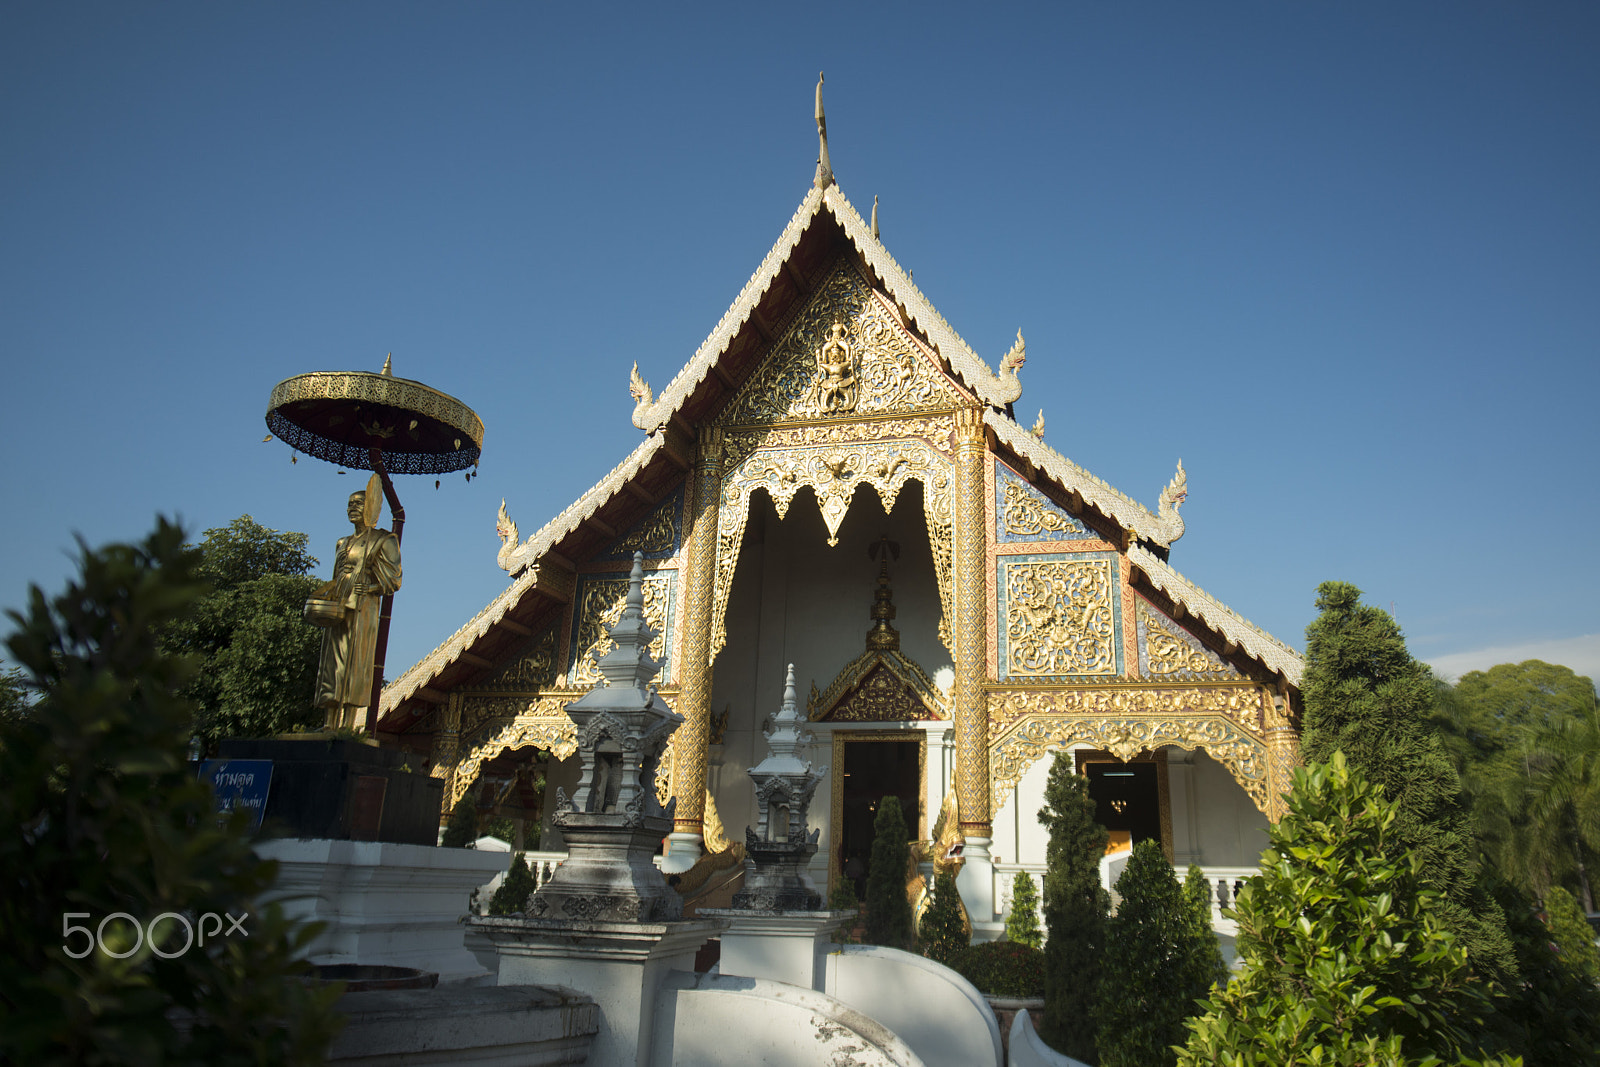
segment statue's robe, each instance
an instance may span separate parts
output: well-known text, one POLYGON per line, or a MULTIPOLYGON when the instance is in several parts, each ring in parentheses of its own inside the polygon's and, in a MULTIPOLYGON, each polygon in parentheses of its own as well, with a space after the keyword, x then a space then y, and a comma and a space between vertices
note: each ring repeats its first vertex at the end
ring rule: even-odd
POLYGON ((324 629, 316 691, 316 706, 327 709, 346 705, 367 706, 371 701, 375 651, 382 596, 395 592, 401 586, 401 562, 399 540, 387 530, 367 529, 338 540, 335 553, 334 590, 328 598, 344 602, 344 622, 324 629), (365 582, 379 593, 358 596, 353 590, 357 578, 364 575, 365 582))

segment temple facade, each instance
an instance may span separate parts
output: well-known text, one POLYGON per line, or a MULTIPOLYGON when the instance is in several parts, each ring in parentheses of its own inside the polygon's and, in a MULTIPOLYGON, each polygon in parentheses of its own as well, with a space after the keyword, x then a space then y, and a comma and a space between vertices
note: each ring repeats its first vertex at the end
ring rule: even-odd
MULTIPOLYGON (((1254 865, 1298 757, 1299 655, 1194 586, 1168 564, 1187 487, 1181 463, 1151 510, 1091 475, 1010 414, 1022 391, 1023 337, 991 367, 941 317, 834 182, 825 148, 815 181, 780 237, 704 343, 658 396, 634 369, 632 389, 640 445, 579 500, 525 539, 502 503, 499 563, 511 576, 506 590, 382 693, 379 736, 423 755, 444 782, 447 807, 482 780, 497 811, 549 812, 533 785, 575 787, 574 728, 563 709, 597 682, 609 624, 621 613, 633 554, 643 553, 645 614, 655 631, 661 697, 685 718, 662 762, 655 788, 677 802, 665 869, 683 871, 758 820, 749 768, 766 755, 762 723, 778 711, 791 662, 816 741, 813 762, 830 767, 810 816, 823 833, 811 870, 819 886, 864 879, 875 809, 885 795, 901 796, 914 836, 926 839, 946 805, 958 812, 966 859, 959 884, 975 924, 998 921, 1014 869, 1043 869, 1045 836, 1036 819, 1052 752, 1071 751, 1117 841, 1157 838, 1173 861, 1224 869, 1254 865)), ((542 848, 561 848, 547 824, 542 848)))

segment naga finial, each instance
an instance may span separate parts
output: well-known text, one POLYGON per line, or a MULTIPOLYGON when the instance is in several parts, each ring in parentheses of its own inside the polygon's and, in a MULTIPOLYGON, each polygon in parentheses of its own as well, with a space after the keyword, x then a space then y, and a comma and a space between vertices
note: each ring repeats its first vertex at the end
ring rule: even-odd
POLYGON ((815 117, 819 139, 819 159, 814 184, 817 188, 824 188, 835 183, 829 156, 822 90, 824 79, 824 73, 820 72, 815 94, 815 117))
POLYGON ((510 517, 503 497, 496 519, 496 532, 502 543, 501 547, 497 555, 497 563, 504 569, 509 571, 512 567, 511 557, 520 546, 520 537, 517 525, 510 517))
POLYGON ((1016 372, 1026 361, 1026 346, 1022 333, 1019 327, 1016 341, 1000 362, 1000 370, 1002 375, 1009 374, 1014 377, 1016 372))
POLYGON ((1168 547, 1183 535, 1185 528, 1184 522, 1178 510, 1187 498, 1187 475, 1180 458, 1174 476, 1159 495, 1157 517, 1161 525, 1159 534, 1151 538, 1157 543, 1168 547))
POLYGON ((1029 432, 1036 438, 1042 440, 1045 430, 1045 417, 1041 408, 1035 422, 1029 432))
POLYGON ((649 417, 650 413, 649 409, 656 403, 652 389, 639 373, 636 360, 630 374, 629 392, 635 401, 635 407, 632 417, 633 424, 639 429, 651 430, 653 425, 649 417))

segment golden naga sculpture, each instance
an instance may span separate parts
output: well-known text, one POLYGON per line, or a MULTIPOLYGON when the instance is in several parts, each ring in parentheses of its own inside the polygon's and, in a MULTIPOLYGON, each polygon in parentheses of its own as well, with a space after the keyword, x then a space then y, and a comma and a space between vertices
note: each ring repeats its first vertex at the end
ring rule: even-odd
POLYGON ((1159 496, 1157 516, 1163 527, 1160 536, 1152 539, 1163 545, 1169 545, 1182 537, 1185 527, 1184 522, 1179 514, 1179 509, 1187 498, 1187 478, 1185 470, 1180 459, 1174 476, 1159 496))
POLYGON ((982 368, 984 373, 990 377, 987 383, 992 402, 1002 406, 1013 402, 1019 398, 1022 392, 1022 385, 1017 373, 1026 361, 1026 344, 1019 328, 1016 341, 1000 361, 998 374, 989 374, 986 368, 982 368))
POLYGON ((354 728, 359 710, 370 705, 381 598, 400 589, 402 573, 399 541, 392 532, 375 528, 383 498, 377 475, 373 475, 365 490, 351 494, 346 510, 355 532, 336 541, 333 579, 317 589, 305 605, 305 620, 324 629, 314 703, 325 711, 327 728, 354 728))
POLYGON ((502 543, 497 556, 497 564, 504 570, 511 570, 513 566, 512 556, 521 544, 517 525, 510 517, 503 498, 497 514, 496 531, 502 543))
MULTIPOLYGON (((932 864, 935 882, 939 875, 947 872, 953 877, 958 876, 965 860, 961 854, 965 840, 959 829, 959 796, 953 787, 945 796, 935 825, 933 840, 914 842, 910 852, 910 867, 907 880, 907 894, 913 905, 915 921, 919 923, 923 914, 932 902, 932 886, 919 871, 919 864, 927 862, 932 864)), ((957 894, 964 932, 971 937, 971 920, 964 903, 957 894)))
POLYGON ((652 431, 659 425, 660 420, 654 410, 656 402, 652 389, 640 374, 635 360, 631 371, 629 391, 635 402, 635 408, 632 417, 632 422, 639 430, 652 431))

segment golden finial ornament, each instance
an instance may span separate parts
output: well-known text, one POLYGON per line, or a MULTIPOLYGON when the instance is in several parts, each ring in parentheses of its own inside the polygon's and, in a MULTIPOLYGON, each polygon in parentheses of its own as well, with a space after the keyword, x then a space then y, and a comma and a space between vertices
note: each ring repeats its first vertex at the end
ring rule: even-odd
POLYGON ((392 352, 387 354, 380 374, 385 377, 392 377, 392 352))
POLYGON ((878 220, 878 206, 879 198, 875 194, 871 215, 871 231, 874 239, 880 239, 879 225, 878 220))
POLYGON ((819 139, 819 156, 814 185, 819 188, 826 188, 835 182, 829 156, 822 90, 824 79, 824 73, 820 72, 815 94, 815 117, 819 139))
POLYGON ((1045 430, 1045 420, 1043 411, 1040 409, 1036 420, 1029 432, 1036 438, 1042 440, 1045 430))

